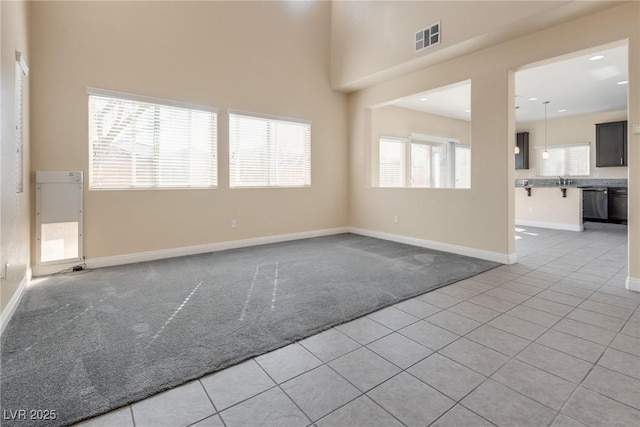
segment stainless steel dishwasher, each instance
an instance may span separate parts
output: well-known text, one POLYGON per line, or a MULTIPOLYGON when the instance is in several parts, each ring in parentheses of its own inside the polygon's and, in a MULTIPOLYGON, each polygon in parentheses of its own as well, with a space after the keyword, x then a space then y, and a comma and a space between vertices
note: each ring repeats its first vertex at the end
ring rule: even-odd
POLYGON ((606 187, 588 187, 583 189, 583 220, 608 220, 608 192, 606 187))
POLYGON ((610 187, 608 190, 608 221, 626 224, 627 222, 627 213, 628 209, 627 198, 627 187, 610 187))

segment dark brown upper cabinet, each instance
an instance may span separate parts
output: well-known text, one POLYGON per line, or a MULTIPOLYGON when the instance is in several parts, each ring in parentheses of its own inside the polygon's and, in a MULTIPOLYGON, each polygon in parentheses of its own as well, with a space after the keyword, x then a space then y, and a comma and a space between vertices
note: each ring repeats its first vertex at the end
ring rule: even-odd
POLYGON ((627 121, 612 122, 596 124, 596 167, 604 167, 627 166, 627 121))
POLYGON ((515 155, 515 169, 529 169, 529 132, 520 132, 516 134, 516 145, 519 149, 519 153, 515 155))

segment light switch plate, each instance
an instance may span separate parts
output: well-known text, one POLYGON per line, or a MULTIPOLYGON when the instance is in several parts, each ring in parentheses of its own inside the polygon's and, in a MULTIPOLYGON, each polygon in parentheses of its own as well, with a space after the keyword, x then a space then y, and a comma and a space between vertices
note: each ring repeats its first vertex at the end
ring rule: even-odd
POLYGON ((636 134, 640 134, 640 124, 634 124, 633 129, 633 133, 636 134))

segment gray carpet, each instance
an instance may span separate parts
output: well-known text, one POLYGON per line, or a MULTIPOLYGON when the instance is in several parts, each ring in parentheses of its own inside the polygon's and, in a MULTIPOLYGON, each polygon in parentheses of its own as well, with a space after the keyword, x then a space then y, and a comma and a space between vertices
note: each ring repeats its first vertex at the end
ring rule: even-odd
POLYGON ((455 282, 495 267, 496 263, 350 234, 338 235, 94 270, 85 274, 53 276, 28 288, 2 337, 1 360, 1 413, 23 409, 55 410, 58 419, 46 423, 3 419, 2 426, 67 425, 127 404, 311 335, 320 331, 438 287, 455 282))

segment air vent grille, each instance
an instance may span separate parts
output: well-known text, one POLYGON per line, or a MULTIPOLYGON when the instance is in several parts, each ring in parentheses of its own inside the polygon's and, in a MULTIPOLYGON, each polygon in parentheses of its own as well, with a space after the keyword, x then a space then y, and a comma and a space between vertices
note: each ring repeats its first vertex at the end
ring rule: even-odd
POLYGON ((415 35, 415 40, 414 51, 417 52, 432 46, 440 43, 441 28, 440 27, 440 20, 438 22, 416 32, 415 35))

